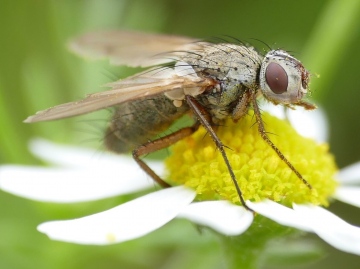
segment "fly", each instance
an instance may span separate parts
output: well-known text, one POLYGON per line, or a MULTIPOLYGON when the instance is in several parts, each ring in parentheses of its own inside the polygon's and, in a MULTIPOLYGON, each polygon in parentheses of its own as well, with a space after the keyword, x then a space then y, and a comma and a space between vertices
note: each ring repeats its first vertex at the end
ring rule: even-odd
POLYGON ((151 67, 147 70, 122 80, 108 84, 110 90, 88 95, 82 100, 63 104, 38 112, 24 121, 28 123, 54 120, 83 114, 109 107, 115 107, 115 111, 109 123, 104 139, 107 148, 118 153, 132 152, 134 159, 144 171, 163 187, 171 186, 158 176, 140 157, 152 152, 165 148, 192 134, 201 126, 205 128, 221 153, 241 202, 244 207, 250 210, 245 202, 221 141, 216 134, 216 126, 229 116, 235 122, 241 119, 252 106, 259 132, 263 139, 310 190, 311 186, 269 138, 265 130, 257 100, 261 96, 273 104, 292 108, 300 106, 308 110, 316 109, 315 106, 303 100, 307 93, 310 75, 301 62, 283 50, 270 50, 264 57, 253 48, 240 43, 236 44, 226 43, 212 43, 185 37, 125 31, 91 33, 80 37, 70 43, 70 48, 78 54, 95 58, 108 58, 112 64, 136 67, 151 67), (154 137, 167 129, 176 120, 185 114, 190 114, 195 120, 194 124, 157 139, 149 140, 150 136, 154 137))

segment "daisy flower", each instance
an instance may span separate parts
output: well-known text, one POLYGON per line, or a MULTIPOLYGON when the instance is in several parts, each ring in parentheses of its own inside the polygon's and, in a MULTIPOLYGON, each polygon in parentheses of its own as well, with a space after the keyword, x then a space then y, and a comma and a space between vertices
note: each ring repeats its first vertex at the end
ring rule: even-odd
MULTIPOLYGON (((27 198, 46 202, 69 203, 94 200, 151 189, 150 193, 106 211, 76 219, 51 221, 40 224, 37 230, 48 235, 51 239, 81 244, 105 245, 122 242, 143 236, 159 228, 175 218, 186 218, 197 224, 208 227, 217 232, 226 236, 235 236, 245 233, 249 229, 267 229, 259 226, 253 227, 257 218, 266 218, 285 226, 316 234, 327 243, 342 251, 360 255, 360 228, 346 222, 325 208, 335 199, 360 207, 360 189, 354 185, 360 181, 360 162, 338 172, 326 143, 326 122, 322 117, 321 111, 307 112, 299 110, 290 112, 289 117, 295 128, 306 132, 299 135, 286 120, 282 120, 267 113, 262 114, 271 139, 311 185, 311 190, 299 179, 260 137, 251 114, 235 124, 228 120, 217 132, 224 144, 229 147, 227 154, 247 204, 256 214, 246 210, 242 207, 223 160, 210 139, 206 135, 204 129, 172 146, 172 155, 164 162, 149 162, 154 171, 168 180, 174 187, 159 190, 144 172, 138 168, 137 164, 129 157, 54 144, 43 140, 31 141, 30 148, 34 155, 54 165, 50 167, 38 167, 11 165, 0 166, 0 189, 27 198)), ((282 118, 278 111, 272 113, 282 118)))

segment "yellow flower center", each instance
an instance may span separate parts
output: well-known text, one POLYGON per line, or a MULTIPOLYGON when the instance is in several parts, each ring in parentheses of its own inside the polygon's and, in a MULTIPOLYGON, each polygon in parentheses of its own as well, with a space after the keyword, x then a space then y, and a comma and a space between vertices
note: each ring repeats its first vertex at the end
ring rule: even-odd
MULTIPOLYGON (((281 120, 267 113, 262 113, 262 118, 265 123, 266 130, 271 140, 292 164, 311 185, 312 189, 308 188, 261 137, 254 121, 252 112, 237 123, 233 123, 231 119, 225 121, 223 125, 217 128, 216 133, 226 147, 225 150, 245 200, 260 201, 266 198, 287 205, 294 203, 309 203, 327 206, 329 198, 335 191, 337 184, 334 178, 337 169, 333 156, 329 152, 328 144, 318 144, 313 140, 300 136, 290 125, 287 121, 281 120)), ((200 128, 196 133, 178 142, 171 148, 172 153, 165 162, 169 174, 168 178, 176 184, 182 184, 192 188, 197 192, 199 200, 225 199, 235 203, 239 204, 239 198, 224 161, 219 151, 204 129, 200 128)))

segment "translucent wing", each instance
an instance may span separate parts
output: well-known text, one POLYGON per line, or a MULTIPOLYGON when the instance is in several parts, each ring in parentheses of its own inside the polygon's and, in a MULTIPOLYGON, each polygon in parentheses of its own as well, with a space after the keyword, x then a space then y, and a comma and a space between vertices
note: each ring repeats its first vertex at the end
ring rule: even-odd
MULTIPOLYGON (((120 104, 129 101, 177 90, 177 92, 195 95, 199 94, 210 86, 214 86, 214 80, 198 77, 193 69, 185 63, 178 62, 174 68, 156 67, 128 78, 109 84, 110 90, 89 95, 83 99, 79 101, 62 104, 37 113, 27 118, 24 122, 32 122, 54 120, 83 114, 120 104)), ((125 31, 113 31, 111 32, 100 32, 88 34, 75 39, 70 44, 70 49, 79 54, 93 58, 109 58, 110 62, 117 65, 140 66, 144 67, 154 65, 162 64, 179 60, 179 56, 183 55, 188 51, 203 50, 204 42, 198 42, 194 39, 184 37, 125 31)))
POLYGON ((73 40, 69 44, 70 50, 82 56, 94 59, 104 58, 108 58, 111 64, 118 65, 125 65, 133 67, 146 67, 154 65, 162 64, 174 61, 174 57, 176 58, 177 52, 202 49, 202 44, 195 39, 185 37, 159 34, 134 32, 132 31, 109 31, 107 32, 100 32, 90 33, 79 37, 73 40))
POLYGON ((201 78, 193 74, 182 75, 177 68, 160 70, 157 67, 128 78, 109 84, 112 89, 107 91, 91 94, 79 101, 62 104, 36 113, 36 114, 27 118, 25 122, 29 123, 33 122, 54 120, 78 115, 87 113, 120 104, 129 101, 152 96, 171 91, 180 90, 195 95, 199 94, 204 91, 207 87, 214 85, 214 80, 207 78, 201 78))

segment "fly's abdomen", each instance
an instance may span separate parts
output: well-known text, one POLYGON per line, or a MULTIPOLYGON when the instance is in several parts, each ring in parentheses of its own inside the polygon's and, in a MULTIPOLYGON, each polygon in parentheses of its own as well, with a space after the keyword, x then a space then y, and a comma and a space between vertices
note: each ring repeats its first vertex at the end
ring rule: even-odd
POLYGON ((162 132, 169 128, 172 123, 183 115, 188 109, 185 103, 180 107, 175 107, 172 100, 163 95, 159 95, 145 99, 136 100, 131 102, 128 102, 117 106, 109 125, 105 134, 104 141, 107 148, 115 152, 120 153, 128 152, 141 145, 157 137, 162 132))

